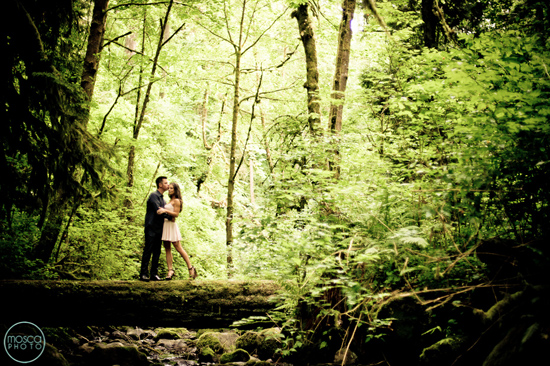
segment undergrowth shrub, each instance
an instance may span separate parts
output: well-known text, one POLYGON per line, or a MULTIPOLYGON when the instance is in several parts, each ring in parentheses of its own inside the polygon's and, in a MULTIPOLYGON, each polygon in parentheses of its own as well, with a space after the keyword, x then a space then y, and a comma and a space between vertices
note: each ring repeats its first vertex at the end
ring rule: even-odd
POLYGON ((9 222, 5 219, 0 221, 0 278, 5 279, 17 279, 21 278, 42 279, 55 279, 57 276, 51 265, 46 265, 40 260, 33 259, 33 250, 40 237, 40 232, 37 226, 39 216, 33 216, 14 208, 11 214, 11 221, 9 222))

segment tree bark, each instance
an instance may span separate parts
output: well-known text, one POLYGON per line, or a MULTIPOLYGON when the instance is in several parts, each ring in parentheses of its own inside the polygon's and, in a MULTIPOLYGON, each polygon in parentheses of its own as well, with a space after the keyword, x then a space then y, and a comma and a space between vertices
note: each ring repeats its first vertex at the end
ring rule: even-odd
POLYGON ((266 133, 266 130, 265 115, 263 110, 260 106, 260 111, 262 127, 263 138, 264 140, 264 145, 266 153, 266 156, 268 163, 270 171, 270 174, 272 174, 274 169, 274 165, 272 159, 268 141, 266 133))
POLYGON ((175 280, 162 282, 116 281, 0 281, 0 292, 5 300, 0 325, 13 325, 15 319, 24 319, 40 326, 111 325, 158 326, 207 328, 228 327, 235 321, 251 316, 262 316, 277 305, 270 300, 280 289, 278 285, 271 281, 181 281, 175 280))
POLYGON ((316 45, 316 41, 311 19, 308 12, 308 4, 306 3, 301 5, 292 13, 292 17, 297 19, 300 35, 304 48, 306 60, 306 82, 304 85, 307 91, 308 115, 309 130, 312 135, 318 135, 319 133, 321 119, 320 117, 319 77, 316 45))
POLYGON ((81 85, 85 92, 89 101, 92 99, 96 76, 99 65, 100 54, 104 38, 106 20, 107 18, 107 9, 109 0, 94 0, 94 6, 87 47, 84 63, 83 73, 81 79, 81 85))
POLYGON ((252 205, 255 205, 254 183, 254 161, 253 159, 249 159, 249 170, 250 176, 249 181, 250 181, 249 185, 250 191, 250 201, 252 205))
MULTIPOLYGON (((329 130, 335 135, 339 134, 342 128, 342 124, 343 104, 348 77, 349 69, 350 52, 352 35, 351 22, 352 22, 356 4, 356 0, 343 0, 342 7, 342 16, 339 28, 338 47, 333 85, 332 100, 329 117, 329 130)), ((339 176, 339 150, 336 139, 333 143, 335 145, 333 153, 333 157, 329 162, 329 169, 334 171, 337 179, 339 176)))
MULTIPOLYGON (((232 125, 230 156, 230 169, 228 181, 227 206, 226 223, 226 239, 227 253, 228 275, 231 276, 232 258, 233 228, 233 220, 234 210, 233 195, 235 186, 236 174, 236 150, 237 138, 238 116, 240 105, 240 88, 241 66, 241 47, 235 47, 235 68, 234 91, 233 102, 232 125)), ((244 8, 243 10, 243 21, 244 19, 244 8)))
POLYGON ((436 33, 438 20, 433 11, 434 4, 434 0, 422 0, 422 9, 421 11, 424 24, 423 26, 424 30, 424 43, 425 47, 432 48, 437 48, 437 42, 436 33))
POLYGON ((201 114, 202 134, 203 144, 206 150, 211 150, 213 147, 213 145, 208 144, 206 136, 206 123, 208 116, 208 102, 209 92, 208 88, 205 90, 203 102, 201 110, 201 114))
POLYGON ((340 132, 342 127, 342 121, 343 101, 345 97, 345 92, 348 78, 351 42, 352 37, 351 20, 352 22, 356 4, 356 0, 343 0, 342 7, 342 17, 339 28, 338 46, 335 71, 333 82, 332 95, 332 100, 329 117, 329 129, 334 133, 340 132))
MULTIPOLYGON (((142 76, 144 73, 143 66, 140 66, 140 71, 138 77, 138 84, 136 94, 136 98, 135 113, 132 136, 133 140, 137 140, 139 133, 138 123, 140 114, 141 94, 142 76)), ((135 145, 131 145, 129 151, 127 169, 127 187, 133 187, 134 183, 134 177, 133 175, 135 159, 135 145)), ((147 8, 144 8, 142 37, 141 52, 143 54, 145 54, 146 25, 147 19, 147 8)), ((128 209, 131 205, 131 202, 128 199, 124 204, 128 209)))
POLYGON ((39 243, 34 250, 33 257, 42 261, 48 263, 56 246, 60 232, 61 232, 64 218, 67 207, 67 199, 64 199, 65 195, 61 189, 57 189, 51 200, 48 204, 47 213, 47 217, 41 232, 39 243))

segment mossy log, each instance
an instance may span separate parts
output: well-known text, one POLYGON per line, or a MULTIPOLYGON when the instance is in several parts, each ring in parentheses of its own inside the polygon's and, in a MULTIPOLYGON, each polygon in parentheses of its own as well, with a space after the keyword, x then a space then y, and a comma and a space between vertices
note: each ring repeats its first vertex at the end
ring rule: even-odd
POLYGON ((275 304, 272 300, 280 288, 272 281, 173 281, 151 282, 127 281, 35 281, 11 280, 0 282, 0 291, 3 307, 1 324, 8 325, 21 321, 29 321, 41 326, 110 325, 155 326, 163 326, 197 328, 212 328, 227 327, 235 321, 252 316, 263 316, 269 310, 275 308, 275 304))

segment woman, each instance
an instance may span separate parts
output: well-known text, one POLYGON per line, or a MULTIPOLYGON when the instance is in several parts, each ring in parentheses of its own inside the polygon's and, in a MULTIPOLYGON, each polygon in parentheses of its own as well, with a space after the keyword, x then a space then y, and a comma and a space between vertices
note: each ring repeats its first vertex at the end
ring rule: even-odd
POLYGON ((177 183, 170 183, 168 189, 170 200, 170 202, 166 204, 164 208, 160 208, 157 212, 159 214, 165 213, 171 216, 171 220, 165 218, 164 223, 162 237, 166 253, 166 257, 168 268, 168 272, 166 280, 171 280, 175 274, 173 267, 173 258, 171 250, 171 243, 173 244, 176 250, 181 254, 187 265, 189 272, 189 276, 194 280, 197 276, 197 270, 192 266, 188 255, 181 245, 180 242, 182 238, 178 227, 175 221, 181 211, 182 205, 182 198, 180 188, 177 183))

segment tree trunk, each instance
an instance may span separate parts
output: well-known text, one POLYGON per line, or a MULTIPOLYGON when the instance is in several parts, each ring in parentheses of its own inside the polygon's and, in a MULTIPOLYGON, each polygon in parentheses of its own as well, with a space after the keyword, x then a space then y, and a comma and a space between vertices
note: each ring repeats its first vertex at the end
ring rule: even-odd
MULTIPOLYGON (((140 112, 141 96, 141 92, 142 78, 144 73, 143 66, 140 66, 140 71, 138 77, 138 82, 136 94, 136 98, 135 113, 132 138, 137 141, 139 134, 138 124, 140 112)), ((131 188, 134 184, 134 179, 133 175, 135 160, 135 146, 136 145, 132 144, 129 151, 127 169, 127 187, 131 188)), ((145 54, 145 45, 146 33, 147 9, 145 6, 144 10, 143 21, 142 39, 141 50, 141 54, 145 54)), ((129 208, 131 207, 131 201, 126 199, 124 205, 129 208)))
POLYGON ((348 77, 350 54, 350 49, 352 36, 351 21, 352 21, 356 5, 356 0, 343 0, 342 7, 342 17, 339 29, 338 46, 335 71, 332 91, 332 100, 329 118, 329 128, 332 132, 337 133, 341 131, 342 125, 342 121, 343 101, 345 97, 345 93, 348 77))
POLYGON ((5 314, 0 321, 0 325, 13 325, 13 319, 23 319, 44 326, 106 325, 159 326, 205 328, 217 328, 228 327, 234 322, 250 316, 263 316, 276 305, 271 299, 281 288, 272 281, 199 281, 176 280, 160 282, 118 281, 0 281, 0 292, 6 301, 3 307, 5 314))
POLYGON ((34 258, 42 260, 44 263, 48 263, 51 257, 56 245, 63 226, 63 222, 67 205, 67 201, 64 197, 65 195, 61 189, 57 189, 57 190, 48 204, 47 213, 47 217, 41 232, 40 240, 33 253, 34 258))
POLYGON ((200 115, 202 127, 202 134, 203 144, 205 148, 205 149, 210 150, 212 149, 213 145, 209 145, 207 141, 206 134, 206 123, 208 116, 208 106, 209 90, 208 88, 205 90, 203 102, 201 110, 201 115, 200 115))
POLYGON ((424 24, 423 26, 424 30, 424 45, 429 48, 437 48, 437 43, 436 32, 437 28, 438 20, 433 11, 434 0, 422 0, 422 9, 421 11, 424 24))
POLYGON ((250 201, 252 205, 255 205, 254 183, 254 161, 251 157, 249 160, 249 170, 250 176, 249 181, 250 181, 249 185, 250 191, 250 201))
POLYGON ((300 35, 304 48, 306 60, 306 82, 304 85, 307 91, 308 105, 308 120, 310 133, 318 136, 320 124, 320 107, 319 84, 319 77, 315 35, 312 25, 311 19, 308 13, 308 4, 306 3, 301 5, 292 13, 292 17, 297 19, 300 35))
MULTIPOLYGON (((343 101, 344 101, 349 69, 350 52, 352 35, 351 22, 352 22, 356 4, 356 0, 343 0, 342 7, 342 17, 339 29, 338 46, 332 93, 332 100, 329 117, 329 130, 335 135, 339 134, 342 128, 343 101)), ((329 169, 335 171, 335 177, 339 178, 339 155, 338 140, 333 142, 335 146, 333 153, 334 155, 329 162, 329 169)))
POLYGON ((85 92, 89 101, 92 99, 96 75, 98 70, 100 54, 103 42, 105 30, 105 26, 107 17, 107 9, 109 0, 94 0, 94 6, 87 47, 81 81, 81 85, 85 92))
POLYGON ((240 47, 236 47, 235 58, 236 58, 235 69, 234 91, 233 102, 232 125, 230 156, 230 169, 228 181, 227 206, 226 225, 226 239, 227 253, 228 275, 231 276, 232 258, 233 228, 233 221, 234 207, 233 198, 236 176, 236 149, 237 137, 238 117, 240 106, 240 94, 241 58, 240 47))
POLYGON ((270 151, 269 144, 266 134, 266 128, 265 117, 263 109, 260 107, 261 120, 263 137, 265 150, 266 152, 266 156, 271 174, 272 174, 274 169, 274 165, 272 160, 270 151))

